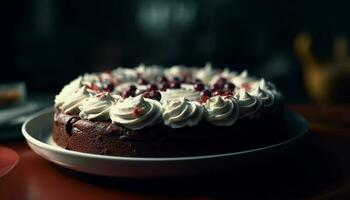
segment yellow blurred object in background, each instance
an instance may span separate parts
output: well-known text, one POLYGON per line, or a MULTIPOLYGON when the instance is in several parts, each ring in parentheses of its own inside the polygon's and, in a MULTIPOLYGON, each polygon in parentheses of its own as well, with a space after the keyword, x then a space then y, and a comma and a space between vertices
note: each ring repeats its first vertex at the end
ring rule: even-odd
POLYGON ((325 61, 315 57, 312 50, 312 37, 305 33, 299 33, 296 37, 294 43, 296 54, 301 62, 305 87, 310 97, 317 103, 350 103, 350 58, 348 54, 348 42, 346 38, 342 37, 336 37, 334 41, 333 57, 329 60, 325 61))

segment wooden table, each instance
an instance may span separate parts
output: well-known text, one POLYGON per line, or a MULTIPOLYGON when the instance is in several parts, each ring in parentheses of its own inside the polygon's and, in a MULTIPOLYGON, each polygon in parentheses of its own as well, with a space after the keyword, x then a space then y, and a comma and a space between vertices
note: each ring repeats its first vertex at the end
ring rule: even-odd
POLYGON ((302 105, 290 105, 291 108, 301 113, 309 120, 311 128, 310 132, 301 143, 296 151, 282 158, 264 163, 258 166, 253 166, 231 175, 220 175, 212 174, 205 177, 153 180, 142 180, 99 177, 80 173, 65 169, 52 164, 38 156, 30 150, 24 140, 16 141, 4 141, 0 144, 11 148, 19 154, 20 160, 17 166, 0 180, 0 199, 4 200, 9 199, 33 199, 37 200, 44 199, 130 199, 219 199, 293 199, 297 198, 316 199, 350 199, 350 106, 324 106, 302 105))

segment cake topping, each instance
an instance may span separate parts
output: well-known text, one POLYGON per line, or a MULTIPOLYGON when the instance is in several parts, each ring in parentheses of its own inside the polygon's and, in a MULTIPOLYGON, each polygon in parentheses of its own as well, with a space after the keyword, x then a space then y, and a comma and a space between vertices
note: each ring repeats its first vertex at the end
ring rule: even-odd
POLYGON ((75 79, 65 86, 63 88, 59 94, 55 96, 55 105, 58 106, 62 105, 64 103, 65 99, 69 97, 69 96, 73 94, 77 91, 82 87, 82 76, 79 76, 79 77, 75 79))
POLYGON ((217 73, 212 77, 211 78, 210 82, 209 83, 210 85, 214 85, 219 79, 224 78, 227 80, 231 80, 232 78, 237 76, 237 73, 235 72, 230 71, 228 68, 226 68, 222 71, 217 73))
POLYGON ((239 87, 242 87, 247 88, 248 85, 250 88, 250 84, 254 82, 255 81, 257 81, 253 78, 248 76, 248 74, 247 70, 245 70, 241 72, 241 74, 232 78, 231 81, 233 84, 239 87))
POLYGON ((112 82, 108 82, 106 81, 104 82, 103 83, 103 91, 108 92, 113 92, 114 90, 114 84, 112 82))
POLYGON ((83 100, 89 97, 89 94, 85 85, 76 92, 69 96, 65 98, 64 102, 61 107, 64 111, 65 113, 72 114, 74 115, 79 113, 80 111, 79 107, 82 105, 83 100))
POLYGON ((86 119, 94 121, 105 121, 110 119, 109 114, 110 107, 111 107, 113 103, 115 103, 118 99, 115 98, 115 95, 113 98, 109 92, 107 92, 94 96, 92 96, 87 98, 83 101, 81 106, 79 107, 80 111, 79 115, 82 119, 86 119))
POLYGON ((161 76, 159 76, 157 80, 159 83, 167 83, 168 81, 168 79, 163 75, 161 76))
POLYGON ((247 82, 241 84, 241 88, 242 88, 246 91, 252 90, 251 89, 251 84, 247 82))
POLYGON ((149 91, 156 90, 158 90, 158 88, 157 84, 150 84, 148 88, 149 91))
POLYGON ((205 103, 211 96, 211 92, 208 90, 206 89, 204 90, 200 93, 201 97, 200 101, 201 103, 205 103))
POLYGON ((125 83, 126 82, 135 82, 137 80, 138 76, 136 70, 128 68, 118 67, 118 68, 112 71, 113 76, 117 77, 117 79, 125 83))
POLYGON ((233 83, 229 82, 225 84, 224 89, 226 89, 230 91, 234 91, 235 87, 235 85, 233 83))
POLYGON ((135 85, 129 85, 127 90, 125 90, 123 91, 121 96, 124 98, 133 97, 135 96, 137 88, 135 85))
POLYGON ((189 90, 193 90, 191 91, 196 90, 195 88, 195 84, 186 83, 182 83, 181 86, 182 89, 189 90))
POLYGON ((258 83, 260 87, 260 88, 273 97, 274 101, 273 105, 270 106, 273 107, 269 112, 272 113, 276 111, 281 108, 282 100, 283 102, 283 97, 281 93, 277 90, 276 91, 276 87, 273 83, 265 81, 264 79, 261 79, 258 83))
POLYGON ((137 83, 137 84, 142 85, 147 85, 149 83, 146 79, 142 78, 138 78, 137 83))
POLYGON ((101 90, 101 88, 94 82, 87 84, 87 90, 92 93, 99 93, 101 90))
POLYGON ((170 101, 164 104, 163 105, 163 116, 164 124, 169 126, 173 128, 180 128, 186 126, 193 126, 199 123, 203 116, 204 109, 202 105, 201 105, 197 102, 190 101, 182 97, 183 98, 177 98, 170 101))
POLYGON ((170 86, 171 85, 167 82, 164 82, 160 84, 160 90, 162 91, 166 91, 170 86))
POLYGON ((176 80, 171 81, 169 87, 175 89, 182 87, 181 86, 181 82, 179 80, 175 79, 176 80))
POLYGON ((216 125, 221 126, 230 126, 235 123, 238 118, 239 110, 238 104, 236 100, 231 98, 230 99, 224 98, 220 96, 213 96, 215 97, 212 97, 206 102, 205 107, 207 112, 206 116, 206 120, 216 125))
POLYGON ((194 88, 197 92, 198 90, 199 92, 204 90, 205 89, 205 85, 203 83, 199 82, 198 82, 194 84, 194 88))
POLYGON ((212 79, 215 74, 217 74, 217 70, 214 70, 212 67, 211 63, 206 63, 206 66, 205 64, 204 68, 199 69, 195 75, 195 79, 196 78, 202 81, 203 83, 208 84, 209 84, 209 83, 212 79))
POLYGON ((101 79, 100 80, 100 76, 96 73, 90 73, 92 74, 85 73, 83 76, 82 81, 83 79, 83 84, 86 85, 88 85, 92 83, 99 83, 101 79))
POLYGON ((161 92, 162 97, 161 102, 170 101, 174 99, 182 97, 185 98, 190 101, 200 101, 200 92, 192 90, 180 89, 169 89, 164 92, 161 92))
POLYGON ((161 100, 161 94, 160 92, 155 90, 150 90, 152 91, 146 92, 143 94, 143 97, 153 99, 159 101, 161 100))
POLYGON ((235 93, 232 91, 227 89, 223 89, 222 91, 221 89, 221 93, 220 96, 222 96, 226 98, 230 98, 234 96, 235 93))
POLYGON ((138 65, 135 69, 138 74, 139 75, 145 79, 149 81, 155 80, 157 78, 163 75, 163 67, 156 65, 147 66, 147 67, 143 64, 138 65))
MULTIPOLYGON (((164 112, 163 108, 168 110, 182 108, 186 110, 204 110, 207 114, 206 119, 216 125, 225 125, 235 123, 235 113, 239 111, 239 118, 254 118, 264 114, 273 114, 282 107, 283 101, 282 94, 278 91, 273 83, 248 76, 246 69, 239 74, 226 68, 222 70, 213 68, 209 62, 203 68, 189 67, 177 65, 167 69, 157 65, 147 66, 141 64, 134 68, 124 68, 120 67, 112 71, 108 72, 85 74, 77 78, 64 87, 55 99, 55 106, 66 113, 74 115, 80 114, 83 119, 100 121, 114 118, 114 122, 135 129, 150 125, 155 121, 162 120, 159 116, 164 112), (117 104, 113 102, 120 98, 117 104)), ((191 125, 195 118, 191 117, 191 122, 178 122, 172 122, 171 116, 167 114, 168 119, 163 119, 163 123, 173 126, 191 125)), ((187 114, 182 113, 181 116, 186 118, 187 114)))
POLYGON ((224 69, 220 74, 220 76, 225 78, 229 80, 238 75, 236 74, 238 73, 229 70, 228 68, 224 68, 224 69))
POLYGON ((176 77, 184 77, 188 76, 192 73, 190 68, 189 68, 185 66, 179 65, 175 65, 169 68, 164 70, 164 75, 168 78, 166 79, 170 79, 170 80, 176 77))
POLYGON ((265 81, 265 80, 263 77, 258 83, 261 89, 266 90, 275 90, 276 88, 276 87, 273 83, 265 81))
POLYGON ((247 117, 252 118, 256 117, 256 115, 260 109, 262 105, 262 104, 259 98, 256 97, 251 95, 244 90, 245 89, 240 89, 239 92, 238 105, 239 103, 239 118, 243 118, 247 117))
POLYGON ((152 125, 156 123, 160 120, 161 114, 161 109, 162 111, 161 105, 158 101, 151 99, 143 98, 141 94, 137 96, 119 100, 118 102, 111 107, 110 112, 110 117, 113 122, 121 125, 129 129, 136 130, 152 125), (137 111, 134 110, 137 109, 137 111))
POLYGON ((269 92, 267 92, 263 90, 260 88, 260 84, 259 84, 248 94, 250 94, 257 97, 261 99, 263 107, 269 107, 273 105, 274 103, 274 96, 269 92))

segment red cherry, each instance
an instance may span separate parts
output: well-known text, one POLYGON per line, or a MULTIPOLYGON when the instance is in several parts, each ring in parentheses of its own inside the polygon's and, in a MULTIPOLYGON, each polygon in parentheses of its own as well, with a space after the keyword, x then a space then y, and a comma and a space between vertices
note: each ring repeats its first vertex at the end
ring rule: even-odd
POLYGON ((220 96, 224 94, 224 91, 220 89, 221 90, 218 90, 214 91, 213 96, 220 96))
POLYGON ((134 97, 135 95, 135 91, 129 90, 125 90, 127 91, 123 91, 122 96, 123 98, 134 97))
POLYGON ((206 88, 205 87, 203 83, 197 83, 194 85, 194 89, 197 91, 202 91, 206 88))
POLYGON ((227 80, 226 78, 220 77, 217 81, 216 83, 224 85, 222 84, 224 84, 228 81, 227 80))
POLYGON ((213 92, 214 91, 219 90, 223 88, 223 85, 221 85, 217 83, 215 83, 212 87, 213 92))
POLYGON ((140 78, 137 80, 137 83, 140 85, 144 85, 148 84, 148 81, 146 79, 140 78))
POLYGON ((128 89, 130 91, 131 91, 135 92, 137 88, 136 87, 135 85, 130 85, 128 89))
POLYGON ((183 76, 181 80, 182 83, 192 83, 193 82, 190 76, 183 76))
POLYGON ((106 83, 108 84, 104 84, 104 89, 103 87, 104 91, 111 92, 114 90, 114 85, 111 83, 106 83))
POLYGON ((158 86, 155 84, 151 84, 148 88, 149 91, 158 90, 158 86))
POLYGON ((226 89, 228 90, 224 90, 222 96, 229 97, 233 96, 233 91, 226 89))
POLYGON ((143 92, 143 97, 146 98, 150 98, 151 99, 150 93, 149 92, 145 92, 144 94, 143 92))
POLYGON ((211 92, 208 90, 207 89, 203 90, 200 94, 201 96, 205 96, 210 97, 211 96, 211 92))
POLYGON ((232 83, 229 82, 225 84, 224 88, 228 90, 233 91, 235 89, 235 85, 232 83))
POLYGON ((151 92, 150 90, 150 95, 152 98, 153 99, 159 101, 161 100, 161 93, 159 91, 153 90, 151 92))
POLYGON ((200 103, 203 104, 207 102, 207 100, 211 97, 206 96, 202 96, 200 100, 200 103))
POLYGON ((197 79, 194 79, 193 83, 202 83, 202 81, 201 80, 196 78, 197 79))
POLYGON ((152 91, 146 92, 142 95, 144 96, 142 97, 152 99, 159 101, 160 101, 161 97, 161 93, 159 91, 153 90, 152 91))
POLYGON ((181 87, 181 83, 178 81, 174 81, 170 83, 170 88, 180 88, 181 87))
POLYGON ((222 89, 224 88, 227 81, 225 78, 221 77, 222 78, 219 78, 213 86, 213 90, 222 89))
POLYGON ((166 91, 170 86, 171 85, 167 82, 165 82, 161 84, 160 89, 162 91, 166 91))
POLYGON ((161 83, 169 82, 168 81, 168 79, 164 76, 162 76, 158 78, 158 82, 161 83))
POLYGON ((180 78, 178 77, 173 77, 173 81, 175 81, 179 82, 180 80, 180 78))
POLYGON ((204 90, 200 93, 201 97, 200 103, 205 103, 211 96, 211 92, 208 90, 206 89, 204 90))

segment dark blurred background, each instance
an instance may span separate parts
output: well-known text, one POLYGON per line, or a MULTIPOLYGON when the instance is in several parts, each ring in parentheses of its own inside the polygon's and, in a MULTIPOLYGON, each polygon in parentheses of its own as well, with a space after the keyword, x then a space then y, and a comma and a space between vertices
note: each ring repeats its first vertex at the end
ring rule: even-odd
MULTIPOLYGON (((347 47, 346 37, 350 36, 350 26, 348 26, 350 1, 281 1, 237 0, 233 1, 223 0, 169 0, 165 1, 159 0, 101 1, 30 0, 26 1, 9 1, 5 4, 2 30, 1 45, 3 49, 1 82, 26 81, 29 93, 57 93, 65 83, 85 72, 99 71, 120 66, 134 66, 140 63, 169 65, 180 64, 202 66, 209 60, 217 67, 228 67, 239 71, 246 68, 254 75, 263 76, 277 84, 284 94, 288 102, 300 102, 321 101, 313 94, 312 87, 321 90, 326 90, 324 85, 309 86, 305 81, 315 71, 307 72, 308 65, 322 65, 319 69, 324 70, 329 64, 333 70, 334 41, 338 36, 347 47), (311 52, 316 64, 307 59, 307 50, 302 46, 312 40, 311 52), (296 51, 296 39, 299 33, 308 33, 299 39, 300 52, 296 51)), ((324 81, 326 74, 331 74, 326 71, 315 78, 324 81)), ((340 64, 348 67, 348 60, 344 59, 340 64)), ((347 95, 349 90, 344 86, 346 91, 343 95, 347 95)), ((346 76, 341 80, 348 80, 346 76)))

